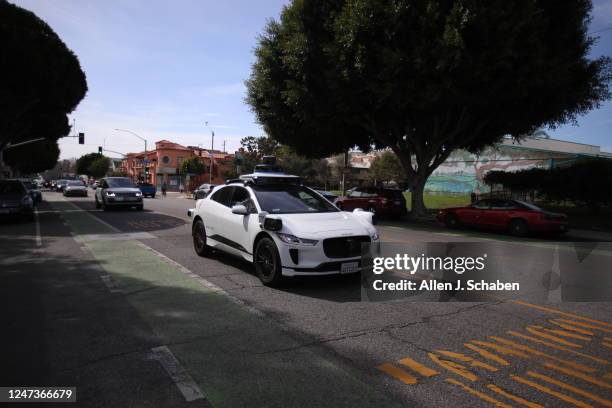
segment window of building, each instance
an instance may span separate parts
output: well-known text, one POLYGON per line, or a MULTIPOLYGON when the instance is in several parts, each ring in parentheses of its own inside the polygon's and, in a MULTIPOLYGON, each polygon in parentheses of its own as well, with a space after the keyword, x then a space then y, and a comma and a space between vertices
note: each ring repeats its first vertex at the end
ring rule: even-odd
POLYGON ((169 156, 163 156, 162 158, 162 162, 165 164, 169 164, 170 163, 170 159, 169 156))

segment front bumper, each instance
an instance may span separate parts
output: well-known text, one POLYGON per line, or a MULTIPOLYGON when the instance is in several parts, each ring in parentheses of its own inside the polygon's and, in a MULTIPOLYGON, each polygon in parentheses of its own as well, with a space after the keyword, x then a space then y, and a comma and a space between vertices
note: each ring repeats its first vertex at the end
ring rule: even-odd
POLYGON ((142 205, 143 201, 142 197, 105 197, 105 204, 108 206, 135 206, 142 205))

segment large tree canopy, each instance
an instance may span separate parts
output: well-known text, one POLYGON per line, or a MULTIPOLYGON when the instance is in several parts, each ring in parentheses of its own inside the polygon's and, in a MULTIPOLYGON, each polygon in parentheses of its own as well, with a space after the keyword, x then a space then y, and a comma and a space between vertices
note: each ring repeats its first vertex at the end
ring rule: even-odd
POLYGON ((5 150, 3 157, 4 162, 12 168, 18 170, 22 175, 43 172, 52 168, 56 165, 60 152, 57 142, 53 140, 44 140, 30 144, 19 146, 5 150))
POLYGON ((46 23, 31 12, 9 3, 5 0, 0 0, 0 65, 2 73, 0 77, 0 152, 9 144, 40 137, 44 137, 54 141, 63 136, 67 135, 70 129, 66 115, 74 110, 86 93, 87 89, 86 79, 77 58, 46 23), (39 129, 44 129, 42 135, 39 129))
POLYGON ((588 0, 555 1, 551 0, 310 0, 295 0, 284 8, 279 21, 271 21, 260 38, 251 76, 247 83, 247 100, 265 130, 271 137, 303 154, 319 157, 357 146, 363 149, 390 147, 399 158, 412 191, 412 211, 419 214, 425 211, 421 193, 427 178, 456 148, 477 151, 510 135, 518 139, 542 126, 554 126, 571 121, 609 97, 610 58, 589 59, 588 55, 594 40, 586 34, 592 3, 588 0))

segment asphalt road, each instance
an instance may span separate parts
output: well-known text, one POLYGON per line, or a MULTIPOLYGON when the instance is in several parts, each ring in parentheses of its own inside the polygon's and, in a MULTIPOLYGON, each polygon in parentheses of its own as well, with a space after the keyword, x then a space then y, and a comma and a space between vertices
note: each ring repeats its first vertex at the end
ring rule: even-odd
MULTIPOLYGON (((37 308, 28 308, 28 317, 39 322, 21 327, 5 316, 8 325, 19 329, 6 342, 36 335, 38 330, 49 332, 38 346, 42 381, 62 379, 78 381, 85 406, 102 406, 100 394, 119 405, 148 406, 331 406, 409 406, 430 407, 529 406, 612 406, 612 379, 609 365, 612 360, 612 303, 557 303, 559 294, 552 289, 532 302, 501 299, 477 303, 427 301, 362 302, 359 277, 298 278, 277 289, 265 288, 253 274, 250 264, 222 254, 200 259, 192 248, 187 210, 195 201, 176 196, 145 200, 145 211, 102 211, 94 209, 93 197, 66 199, 54 193, 45 193, 46 202, 39 208, 38 223, 1 225, 0 240, 18 243, 14 250, 5 246, 2 262, 17 278, 3 286, 12 302, 27 287, 33 300, 38 286, 45 294, 37 308), (70 304, 80 309, 90 295, 101 308, 88 306, 76 323, 69 319, 74 312, 57 297, 77 284, 87 289, 70 304), (112 380, 111 367, 119 372, 124 385, 112 380), (33 264, 26 259, 36 256, 46 261, 33 264), (67 336, 71 347, 61 347, 67 336), (70 281, 62 283, 64 273, 70 281)), ((541 238, 514 239, 503 235, 469 231, 449 231, 438 227, 383 223, 379 228, 382 241, 401 247, 431 242, 479 242, 503 247, 509 263, 524 261, 532 248, 553 253, 560 245, 541 238)), ((569 243, 602 240, 602 235, 577 232, 562 239, 569 243)), ((17 380, 31 381, 27 367, 20 368, 17 380)))

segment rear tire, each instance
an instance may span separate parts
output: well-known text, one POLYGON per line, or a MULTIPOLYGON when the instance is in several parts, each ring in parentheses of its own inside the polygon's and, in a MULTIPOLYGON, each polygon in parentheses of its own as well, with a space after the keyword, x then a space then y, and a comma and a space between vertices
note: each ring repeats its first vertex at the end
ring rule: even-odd
POLYGON ((508 226, 509 233, 514 236, 521 237, 527 235, 528 231, 528 227, 527 223, 523 220, 519 219, 515 219, 510 222, 508 226))
POLYGON ((202 257, 206 257, 210 255, 211 251, 210 247, 206 244, 206 233, 205 226, 202 220, 198 218, 198 220, 194 222, 192 229, 192 233, 194 249, 197 254, 202 257))
POLYGON ((254 252, 253 259, 256 273, 258 277, 265 286, 274 287, 280 285, 283 279, 282 274, 282 267, 278 250, 273 240, 267 236, 258 241, 254 252))
POLYGON ((458 228, 459 226, 459 218, 454 214, 448 214, 445 218, 445 225, 449 228, 458 228))

